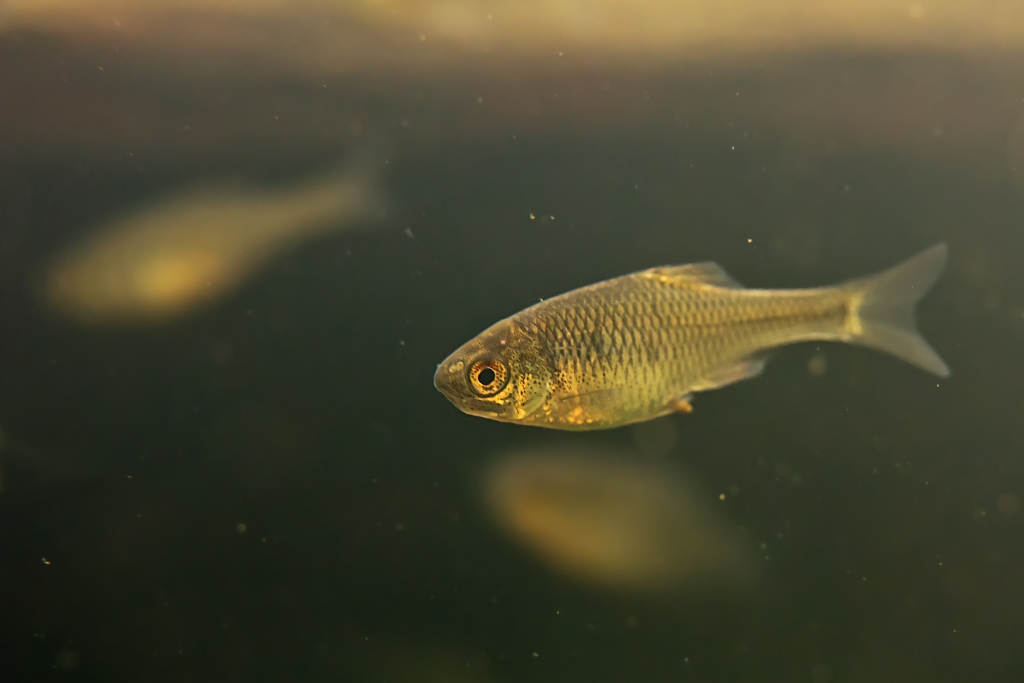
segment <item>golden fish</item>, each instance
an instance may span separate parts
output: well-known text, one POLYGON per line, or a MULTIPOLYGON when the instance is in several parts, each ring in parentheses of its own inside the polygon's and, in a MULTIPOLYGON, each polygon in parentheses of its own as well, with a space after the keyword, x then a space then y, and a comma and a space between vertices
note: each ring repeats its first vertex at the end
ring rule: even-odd
POLYGON ((804 341, 838 341, 880 349, 943 378, 949 376, 949 368, 916 329, 914 307, 940 276, 947 259, 947 245, 941 243, 882 273, 826 288, 782 290, 747 290, 713 262, 653 268, 583 287, 541 302, 495 324, 451 354, 438 366, 433 383, 462 412, 500 421, 568 430, 604 429, 645 421, 676 411, 690 412, 691 395, 760 375, 769 349, 804 341))
POLYGON ((153 206, 130 213, 94 231, 88 239, 70 248, 50 263, 40 287, 43 299, 57 312, 83 322, 153 322, 169 319, 223 296, 282 251, 315 237, 372 217, 383 206, 375 183, 383 162, 381 142, 376 140, 359 151, 353 160, 341 169, 293 187, 277 190, 247 191, 225 187, 210 187, 173 196, 153 206))
POLYGON ((755 579, 745 537, 711 505, 718 498, 701 490, 683 470, 635 457, 635 453, 588 448, 549 447, 511 452, 488 465, 483 481, 483 497, 498 527, 510 537, 526 546, 554 571, 603 587, 645 591, 703 587, 741 589, 755 579))

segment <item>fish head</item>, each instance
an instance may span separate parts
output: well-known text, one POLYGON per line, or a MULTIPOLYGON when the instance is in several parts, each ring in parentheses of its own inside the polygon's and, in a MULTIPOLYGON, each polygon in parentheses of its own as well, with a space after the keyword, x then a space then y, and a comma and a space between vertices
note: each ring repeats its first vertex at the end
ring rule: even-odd
POLYGON ((496 324, 455 351, 438 366, 434 378, 435 387, 459 409, 468 414, 504 422, 519 423, 535 422, 545 415, 543 408, 551 399, 551 372, 541 352, 539 343, 529 331, 507 319, 496 324))

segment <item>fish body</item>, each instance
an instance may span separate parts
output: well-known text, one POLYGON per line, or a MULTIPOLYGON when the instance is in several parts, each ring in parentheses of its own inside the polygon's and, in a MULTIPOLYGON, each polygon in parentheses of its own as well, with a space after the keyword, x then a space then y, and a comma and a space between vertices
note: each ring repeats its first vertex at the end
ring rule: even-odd
POLYGON ((513 451, 489 463, 483 479, 482 497, 499 529, 527 547, 553 569, 571 577, 603 587, 661 591, 689 586, 743 587, 753 578, 745 537, 711 505, 718 497, 702 490, 683 470, 636 457, 636 453, 587 448, 555 447, 513 451))
POLYGON ((42 294, 49 307, 66 316, 87 323, 135 321, 152 322, 175 317, 228 293, 281 252, 324 233, 338 230, 370 216, 382 206, 375 182, 381 159, 363 152, 341 169, 291 187, 273 190, 252 190, 222 185, 181 192, 149 206, 132 211, 90 232, 90 236, 53 260, 46 271, 42 294))
POLYGON ((941 243, 882 273, 831 287, 787 290, 747 290, 712 262, 649 269, 583 287, 538 303, 492 326, 442 361, 435 374, 435 386, 457 407, 467 413, 506 422, 570 430, 611 428, 648 420, 676 411, 689 412, 691 396, 761 374, 768 350, 804 341, 838 341, 880 349, 941 377, 949 376, 948 366, 916 331, 913 307, 942 273, 947 257, 947 247, 941 243))

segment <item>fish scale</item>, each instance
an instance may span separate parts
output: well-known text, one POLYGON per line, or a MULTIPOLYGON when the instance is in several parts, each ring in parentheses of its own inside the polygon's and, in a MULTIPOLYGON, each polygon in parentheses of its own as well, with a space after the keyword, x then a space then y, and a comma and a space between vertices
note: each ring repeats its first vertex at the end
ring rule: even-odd
POLYGON ((627 412, 647 411, 657 404, 663 411, 673 397, 683 398, 687 386, 701 379, 716 363, 743 358, 777 343, 776 332, 807 321, 837 329, 845 317, 845 296, 827 294, 827 289, 766 297, 760 292, 705 287, 669 286, 650 282, 642 273, 615 280, 596 291, 579 290, 548 300, 521 315, 519 324, 539 331, 556 387, 573 388, 582 395, 612 389, 620 390, 620 407, 627 412), (564 319, 575 333, 566 340, 561 333, 564 319))

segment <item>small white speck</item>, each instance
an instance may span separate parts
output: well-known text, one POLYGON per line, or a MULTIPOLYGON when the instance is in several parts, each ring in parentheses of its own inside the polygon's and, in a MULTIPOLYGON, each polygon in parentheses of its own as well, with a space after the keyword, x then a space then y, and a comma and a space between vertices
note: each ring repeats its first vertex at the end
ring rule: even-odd
POLYGON ((43 557, 42 556, 41 561, 44 565, 48 566, 52 564, 47 558, 43 557))
POLYGON ((532 655, 535 658, 539 657, 539 654, 537 652, 533 652, 532 655))
POLYGON ((719 500, 722 501, 726 500, 726 496, 725 493, 721 493, 719 496, 719 500))
POLYGON ((748 238, 747 241, 748 244, 751 244, 753 240, 751 239, 753 238, 748 238))
POLYGON ((531 213, 530 212, 529 217, 531 220, 535 220, 535 214, 531 213))

